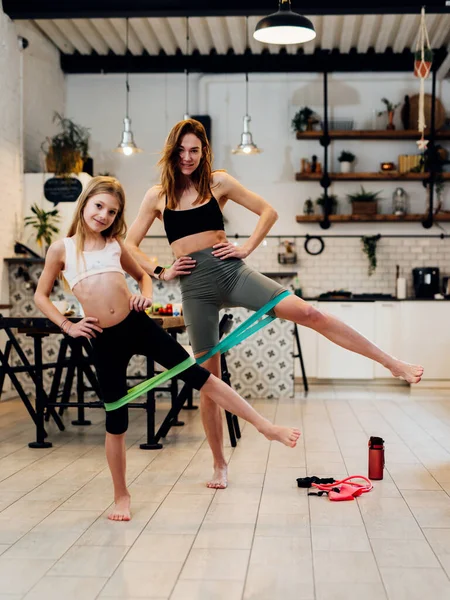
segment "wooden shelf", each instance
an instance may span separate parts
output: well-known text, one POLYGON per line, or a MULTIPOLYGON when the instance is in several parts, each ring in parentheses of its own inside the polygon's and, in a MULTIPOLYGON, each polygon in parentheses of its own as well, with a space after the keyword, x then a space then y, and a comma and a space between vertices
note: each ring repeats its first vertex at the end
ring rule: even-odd
MULTIPOLYGON (((360 215, 345 214, 341 215, 329 215, 329 222, 403 222, 420 222, 426 219, 426 214, 408 214, 404 216, 399 216, 390 214, 360 215)), ((299 222, 320 223, 323 219, 323 215, 300 215, 296 217, 296 221, 299 222)), ((434 216, 434 221, 445 222, 450 222, 450 212, 446 213, 439 213, 434 216)))
MULTIPOLYGON (((331 130, 329 133, 331 139, 335 139, 352 140, 352 139, 363 140, 417 140, 421 137, 417 130, 331 130)), ((320 139, 323 135, 323 131, 307 131, 303 132, 297 132, 296 136, 298 140, 307 140, 320 139)), ((450 140, 450 130, 436 131, 435 140, 450 140)))
MULTIPOLYGON (((363 173, 329 173, 330 180, 353 181, 420 181, 429 177, 429 173, 400 173, 396 171, 388 172, 363 173)), ((295 177, 297 181, 318 181, 323 177, 323 173, 296 173, 295 177)), ((441 174, 444 180, 450 180, 450 172, 446 172, 441 174)))

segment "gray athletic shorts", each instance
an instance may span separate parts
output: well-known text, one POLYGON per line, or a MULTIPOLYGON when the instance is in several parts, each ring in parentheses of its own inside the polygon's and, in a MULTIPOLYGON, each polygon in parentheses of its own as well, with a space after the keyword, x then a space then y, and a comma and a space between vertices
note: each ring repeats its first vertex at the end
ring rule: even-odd
MULTIPOLYGON (((214 347, 219 341, 219 309, 233 307, 244 307, 254 311, 258 310, 275 297, 287 290, 276 282, 249 267, 240 259, 233 258, 222 260, 212 255, 213 247, 188 254, 197 262, 190 275, 180 276, 184 319, 191 345, 195 354, 208 351, 214 347)), ((268 314, 275 316, 272 309, 268 314)))

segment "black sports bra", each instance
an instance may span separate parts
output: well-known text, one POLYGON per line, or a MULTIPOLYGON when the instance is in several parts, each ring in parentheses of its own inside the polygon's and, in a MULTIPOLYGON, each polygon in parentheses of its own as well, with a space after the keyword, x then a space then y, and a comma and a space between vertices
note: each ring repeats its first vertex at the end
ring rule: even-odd
POLYGON ((163 221, 168 240, 170 244, 179 239, 198 233, 207 231, 224 230, 223 216, 218 203, 213 195, 208 203, 207 201, 198 208, 185 210, 171 210, 166 207, 163 214, 163 221))

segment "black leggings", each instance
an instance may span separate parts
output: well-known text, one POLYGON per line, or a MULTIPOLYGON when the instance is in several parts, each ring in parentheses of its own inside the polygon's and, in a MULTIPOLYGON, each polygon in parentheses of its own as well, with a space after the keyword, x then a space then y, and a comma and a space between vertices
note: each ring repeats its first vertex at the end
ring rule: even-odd
MULTIPOLYGON (((143 312, 131 311, 127 317, 120 323, 111 327, 104 328, 102 333, 97 333, 97 337, 92 339, 94 364, 105 404, 113 402, 126 395, 127 391, 126 378, 128 364, 132 356, 136 354, 147 356, 168 369, 172 368, 188 358, 188 352, 166 332, 143 312)), ((113 434, 122 434, 128 429, 128 406, 126 405, 118 409, 111 411, 106 411, 106 431, 113 434)), ((198 391, 206 382, 210 375, 209 371, 198 365, 193 365, 177 376, 198 391)))

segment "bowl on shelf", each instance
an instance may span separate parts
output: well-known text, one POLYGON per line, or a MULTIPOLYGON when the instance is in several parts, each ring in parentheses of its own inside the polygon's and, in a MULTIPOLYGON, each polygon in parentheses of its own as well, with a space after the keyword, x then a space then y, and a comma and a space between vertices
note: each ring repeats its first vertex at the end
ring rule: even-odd
MULTIPOLYGON (((328 128, 331 132, 331 130, 343 130, 348 131, 353 129, 354 121, 351 119, 328 119, 328 128)), ((324 127, 324 123, 322 120, 320 124, 322 130, 324 127)))

